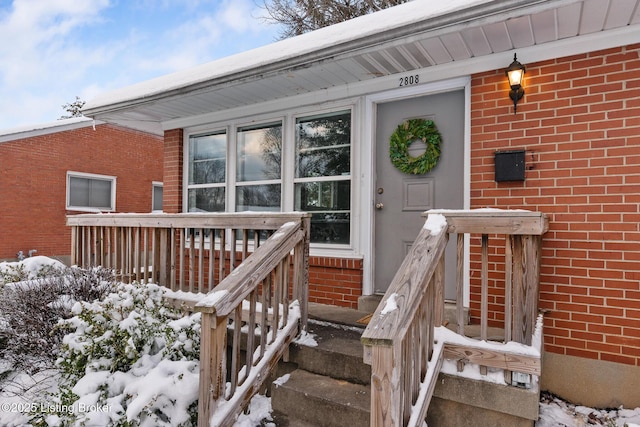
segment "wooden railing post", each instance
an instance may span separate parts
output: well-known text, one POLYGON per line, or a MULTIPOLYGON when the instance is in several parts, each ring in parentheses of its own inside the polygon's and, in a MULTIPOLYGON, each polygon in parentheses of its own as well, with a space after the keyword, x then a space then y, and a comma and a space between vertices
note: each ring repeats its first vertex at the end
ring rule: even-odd
POLYGON ((198 427, 209 427, 211 418, 215 409, 215 402, 222 397, 225 391, 226 377, 227 327, 227 317, 218 318, 212 313, 203 312, 201 319, 200 377, 199 382, 198 427))
POLYGON ((436 304, 444 306, 443 274, 444 270, 444 253, 448 238, 444 218, 436 216, 428 219, 391 283, 387 292, 372 317, 361 339, 365 349, 365 361, 372 366, 371 426, 404 426, 411 418, 414 411, 420 416, 425 414, 434 389, 429 385, 434 381, 430 364, 439 365, 442 353, 435 355, 433 349, 434 324, 442 325, 443 307, 436 308, 436 304), (423 387, 427 387, 427 393, 421 394, 423 387))
POLYGON ((78 231, 79 227, 75 226, 71 226, 71 250, 70 259, 71 265, 78 265, 79 262, 78 257, 79 250, 78 252, 79 243, 78 245, 79 236, 79 232, 78 231))
POLYGON ((372 362, 371 369, 371 403, 370 426, 399 426, 400 424, 397 418, 400 413, 398 400, 399 376, 396 372, 394 376, 395 365, 394 360, 397 360, 394 354, 394 348, 389 346, 373 346, 371 350, 371 358, 372 362))
POLYGON ((527 345, 531 345, 531 339, 537 316, 537 307, 540 267, 540 256, 541 236, 524 235, 522 236, 514 236, 514 244, 513 265, 514 275, 513 308, 514 313, 513 318, 514 322, 513 331, 513 340, 527 345))

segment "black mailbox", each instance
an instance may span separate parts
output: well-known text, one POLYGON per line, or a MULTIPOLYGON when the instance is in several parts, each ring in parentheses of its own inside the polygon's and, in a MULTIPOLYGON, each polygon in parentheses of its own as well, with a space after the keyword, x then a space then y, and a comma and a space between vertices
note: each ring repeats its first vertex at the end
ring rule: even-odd
POLYGON ((512 181, 525 181, 525 150, 513 150, 511 151, 495 151, 495 182, 512 181))

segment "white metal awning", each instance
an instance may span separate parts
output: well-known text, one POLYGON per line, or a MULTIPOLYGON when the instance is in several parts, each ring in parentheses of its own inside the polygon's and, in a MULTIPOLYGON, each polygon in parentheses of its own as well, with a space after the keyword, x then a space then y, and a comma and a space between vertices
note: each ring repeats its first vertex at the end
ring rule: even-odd
POLYGON ((428 0, 415 0, 408 3, 292 38, 108 93, 88 102, 82 112, 89 117, 157 133, 166 129, 184 126, 186 118, 197 118, 219 112, 347 86, 355 88, 353 93, 357 94, 357 84, 379 78, 421 70, 431 75, 432 80, 455 77, 507 66, 512 56, 504 54, 517 49, 520 58, 526 57, 520 52, 529 52, 525 61, 532 62, 640 42, 640 0, 450 0, 443 2, 428 0))

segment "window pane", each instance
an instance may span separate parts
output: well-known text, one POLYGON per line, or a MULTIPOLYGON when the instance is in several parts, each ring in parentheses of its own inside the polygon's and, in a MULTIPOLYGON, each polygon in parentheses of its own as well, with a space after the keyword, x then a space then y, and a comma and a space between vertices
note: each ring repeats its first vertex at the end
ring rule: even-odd
POLYGON ((69 205, 77 207, 89 207, 89 180, 84 178, 70 177, 69 182, 70 189, 69 190, 69 205))
POLYGON ((107 210, 113 209, 112 204, 112 180, 69 176, 69 206, 73 207, 92 208, 107 210))
POLYGON ((225 212, 225 187, 211 187, 209 188, 204 188, 190 189, 188 192, 188 212, 225 212))
POLYGON ((95 179, 90 179, 90 207, 111 208, 111 183, 110 181, 95 179))
POLYGON ((236 163, 237 167, 236 177, 239 182, 280 179, 281 171, 282 126, 278 123, 273 125, 265 126, 258 128, 239 128, 237 136, 237 159, 236 163))
POLYGON ((154 185, 153 188, 153 200, 152 205, 153 203, 152 210, 155 211, 161 211, 163 208, 163 186, 159 185, 154 185))
POLYGON ((296 178, 323 176, 337 176, 350 175, 351 114, 349 111, 298 119, 296 125, 296 178))
POLYGON ((314 243, 349 244, 350 230, 350 213, 313 213, 311 220, 310 241, 314 243))
POLYGON ((300 183, 295 185, 295 209, 312 213, 310 234, 312 243, 335 243, 348 244, 350 240, 350 189, 351 183, 348 179, 341 181, 327 181, 300 183))
POLYGON ((269 184, 267 185, 262 185, 240 186, 236 188, 236 212, 247 211, 280 211, 281 207, 281 188, 280 184, 269 184))
POLYGON ((218 134, 190 137, 189 146, 189 184, 221 183, 225 182, 226 170, 226 133, 218 134))

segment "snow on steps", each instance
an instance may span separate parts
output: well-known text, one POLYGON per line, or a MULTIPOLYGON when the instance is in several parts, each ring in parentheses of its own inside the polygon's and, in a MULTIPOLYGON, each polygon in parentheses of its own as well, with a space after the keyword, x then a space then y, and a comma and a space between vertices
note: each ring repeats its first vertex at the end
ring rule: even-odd
POLYGON ((370 367, 362 362, 362 348, 359 339, 363 329, 350 327, 343 327, 320 322, 310 322, 309 327, 318 346, 311 346, 307 343, 295 344, 291 348, 289 364, 281 364, 280 377, 273 386, 271 392, 275 421, 278 426, 310 426, 341 427, 347 425, 351 427, 369 427, 370 385, 370 367))

